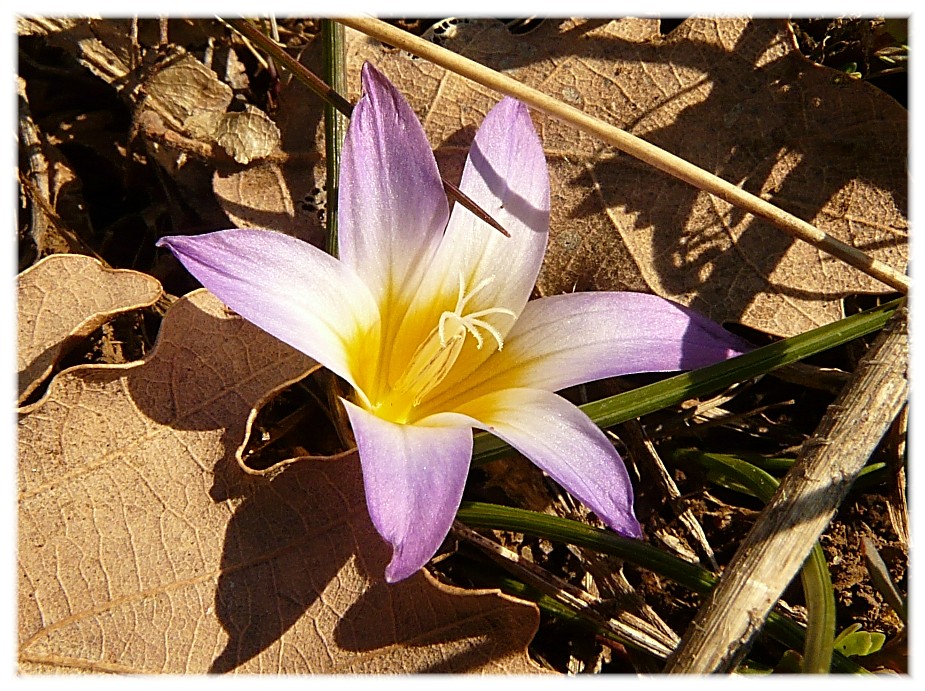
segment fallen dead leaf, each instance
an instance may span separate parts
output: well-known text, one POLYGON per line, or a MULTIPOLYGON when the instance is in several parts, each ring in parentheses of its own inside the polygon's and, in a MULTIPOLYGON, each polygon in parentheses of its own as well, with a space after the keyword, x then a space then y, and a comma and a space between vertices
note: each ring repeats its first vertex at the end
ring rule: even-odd
POLYGON ((63 17, 36 17, 18 16, 17 21, 17 36, 43 36, 50 44, 71 52, 82 65, 104 81, 119 88, 126 86, 130 83, 126 79, 133 60, 132 54, 131 23, 129 19, 97 19, 75 16, 63 17))
POLYGON ((240 164, 245 165, 254 160, 265 158, 278 150, 280 141, 280 131, 264 112, 246 103, 245 111, 225 113, 211 134, 219 145, 240 164))
POLYGON ((324 162, 318 155, 305 154, 291 158, 284 163, 262 162, 232 173, 216 173, 211 183, 218 204, 236 227, 249 228, 264 228, 287 234, 319 246, 324 238, 323 221, 325 209, 324 178, 324 162))
POLYGON ((230 87, 217 79, 215 73, 190 54, 179 52, 162 61, 146 80, 140 91, 143 108, 155 111, 174 129, 205 138, 216 128, 221 117, 225 113, 233 98, 233 93, 230 87))
POLYGON ((268 156, 279 150, 280 134, 275 124, 264 112, 248 104, 244 112, 226 112, 232 101, 233 93, 232 88, 218 79, 215 73, 190 54, 179 53, 162 62, 158 69, 146 80, 141 90, 143 97, 137 118, 141 118, 145 111, 152 111, 174 130, 207 144, 215 144, 223 148, 227 154, 243 165, 268 156))
POLYGON ((539 623, 536 608, 491 592, 468 593, 440 585, 423 572, 393 587, 381 579, 390 552, 369 523, 357 460, 300 463, 270 478, 243 474, 235 462, 249 412, 270 393, 306 375, 315 365, 308 359, 225 310, 211 294, 199 290, 174 304, 164 319, 158 343, 145 362, 128 365, 74 367, 55 377, 44 400, 22 410, 19 426, 19 656, 22 671, 103 671, 141 673, 263 672, 267 673, 444 672, 532 672, 524 649, 539 623))
MULTIPOLYGON (((274 119, 280 131, 280 148, 287 154, 284 162, 267 161, 234 171, 216 171, 213 180, 213 191, 219 205, 237 227, 259 227, 278 231, 320 246, 323 242, 326 205, 324 150, 321 100, 290 75, 283 80, 274 119)), ((321 55, 316 41, 302 50, 299 60, 317 74, 321 74, 321 55)))
POLYGON ((161 297, 163 291, 157 280, 146 274, 134 271, 106 269, 98 260, 84 255, 56 254, 45 258, 18 276, 18 402, 22 402, 45 380, 60 356, 78 340, 88 335, 116 314, 152 305, 161 297))
MULTIPOLYGON (((691 19, 663 37, 657 19, 550 20, 525 36, 512 36, 498 20, 471 20, 452 28, 441 41, 449 48, 623 128, 765 198, 894 267, 904 270, 907 259, 907 112, 879 89, 803 59, 785 20, 691 19)), ((651 168, 558 121, 533 113, 550 164, 552 207, 550 244, 537 287, 542 295, 579 290, 636 290, 655 293, 694 307, 717 320, 739 322, 786 337, 842 317, 841 298, 851 293, 884 292, 887 288, 863 274, 708 195, 651 168)), ((442 168, 452 178, 458 172, 475 128, 499 97, 496 93, 351 31, 348 38, 351 97, 356 99, 362 62, 370 59, 398 86, 421 116, 442 168)))

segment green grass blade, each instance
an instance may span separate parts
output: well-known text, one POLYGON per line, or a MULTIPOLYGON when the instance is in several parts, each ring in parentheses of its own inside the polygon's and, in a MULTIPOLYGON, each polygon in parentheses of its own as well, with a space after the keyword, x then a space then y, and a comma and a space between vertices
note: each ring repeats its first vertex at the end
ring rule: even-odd
MULTIPOLYGON (((348 119, 326 100, 324 107, 326 162, 326 251, 333 256, 338 256, 338 183, 339 179, 341 151, 348 123, 348 119)), ((321 19, 321 30, 324 60, 323 71, 323 78, 337 94, 347 94, 345 32, 344 26, 329 19, 321 19)))
MULTIPOLYGON (((821 545, 817 541, 801 571, 800 575, 807 607, 807 626, 805 642, 803 648, 803 672, 816 674, 827 673, 831 670, 836 624, 836 609, 833 587, 830 574, 821 545)), ((766 504, 771 500, 779 484, 778 480, 763 470, 748 462, 730 455, 705 453, 696 450, 688 449, 674 452, 674 457, 692 460, 707 469, 709 479, 717 484, 737 491, 742 488, 766 504)))
MULTIPOLYGON (((456 517, 471 527, 514 531, 587 548, 599 552, 614 555, 670 579, 702 595, 707 595, 719 578, 712 573, 641 541, 622 537, 612 532, 592 527, 576 521, 522 509, 478 502, 463 502, 456 517)), ((801 649, 806 634, 799 625, 772 609, 765 626, 765 631, 782 644, 795 649, 801 649)), ((865 673, 865 668, 835 652, 832 664, 835 671, 850 673, 865 673)))
POLYGON ((471 527, 487 527, 521 532, 587 548, 617 556, 672 579, 699 593, 705 593, 715 584, 716 578, 710 572, 639 540, 623 537, 612 532, 592 527, 582 523, 532 511, 492 504, 473 502, 463 502, 456 517, 471 527))
MULTIPOLYGON (((886 304, 804 333, 757 349, 747 354, 694 371, 685 373, 614 396, 582 405, 581 409, 600 427, 606 428, 699 396, 706 395, 840 345, 880 329, 903 299, 903 297, 886 304)), ((500 440, 486 433, 475 434, 473 462, 479 463, 500 458, 510 452, 510 447, 500 440)))

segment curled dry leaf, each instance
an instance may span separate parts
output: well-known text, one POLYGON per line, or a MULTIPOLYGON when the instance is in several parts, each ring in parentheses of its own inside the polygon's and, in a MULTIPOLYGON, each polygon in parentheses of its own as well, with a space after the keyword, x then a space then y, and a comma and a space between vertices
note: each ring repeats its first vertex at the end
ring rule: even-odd
MULTIPOLYGON (((550 20, 526 36, 514 36, 498 21, 471 21, 452 28, 443 45, 637 135, 763 197, 901 271, 907 263, 907 111, 876 88, 802 58, 786 21, 690 18, 665 37, 656 19, 550 20)), ((841 317, 841 298, 852 293, 885 291, 878 282, 726 203, 616 151, 573 127, 534 112, 550 166, 552 205, 550 244, 537 287, 543 295, 582 290, 636 290, 655 293, 697 308, 718 321, 736 321, 786 337, 841 317)), ((499 95, 422 60, 415 60, 351 31, 348 35, 349 83, 356 88, 361 62, 373 60, 406 95, 422 118, 443 169, 458 172, 473 130, 499 95)))
POLYGON ((136 271, 107 269, 98 260, 82 255, 60 254, 47 257, 31 267, 18 276, 18 402, 22 401, 38 387, 52 370, 56 361, 75 341, 88 335, 114 315, 154 304, 162 294, 161 286, 154 278, 136 271))
POLYGON ((270 118, 257 108, 247 105, 245 112, 226 112, 233 99, 232 89, 218 79, 215 73, 190 54, 180 53, 174 58, 166 59, 142 87, 144 98, 139 117, 147 110, 153 111, 171 127, 180 132, 203 142, 217 144, 239 163, 246 164, 278 151, 280 139, 279 130, 270 118))
MULTIPOLYGON (((235 171, 217 171, 213 177, 213 191, 219 205, 237 227, 257 227, 275 230, 317 245, 323 242, 326 201, 323 190, 325 186, 324 147, 322 120, 322 101, 295 78, 286 73, 282 81, 278 107, 274 115, 280 130, 281 146, 286 155, 283 161, 268 160, 235 171)), ((311 42, 299 56, 299 60, 317 74, 321 74, 321 59, 318 42, 311 42)))
POLYGON ((381 579, 390 552, 369 523, 357 460, 299 463, 271 478, 245 475, 234 462, 249 412, 268 392, 303 377, 315 363, 227 311, 206 291, 198 291, 174 303, 164 320, 158 343, 146 361, 128 366, 77 366, 57 376, 43 401, 24 410, 19 423, 19 652, 22 669, 187 673, 238 671, 252 673, 470 671, 520 673, 535 671, 524 651, 538 624, 536 608, 493 593, 466 593, 437 584, 423 572, 393 587, 381 579))
POLYGON ((19 16, 17 20, 17 36, 42 36, 51 44, 70 52, 87 69, 107 83, 121 89, 130 83, 127 79, 132 61, 131 23, 129 19, 95 19, 87 17, 29 17, 19 16))

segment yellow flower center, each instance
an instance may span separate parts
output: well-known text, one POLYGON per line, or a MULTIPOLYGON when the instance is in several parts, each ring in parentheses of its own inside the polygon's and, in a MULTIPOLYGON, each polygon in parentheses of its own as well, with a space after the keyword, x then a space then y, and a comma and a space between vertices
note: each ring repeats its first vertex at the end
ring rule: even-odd
POLYGON ((468 334, 474 338, 477 350, 481 350, 485 343, 484 331, 495 340, 499 350, 503 349, 503 339, 498 329, 484 318, 497 314, 517 318, 512 310, 496 307, 465 313, 466 307, 473 297, 493 282, 494 277, 487 277, 466 293, 464 277, 460 274, 458 295, 454 310, 442 312, 437 323, 416 349, 404 371, 394 384, 388 401, 390 419, 401 422, 405 421, 412 408, 419 406, 426 396, 436 388, 447 376, 459 358, 468 334))

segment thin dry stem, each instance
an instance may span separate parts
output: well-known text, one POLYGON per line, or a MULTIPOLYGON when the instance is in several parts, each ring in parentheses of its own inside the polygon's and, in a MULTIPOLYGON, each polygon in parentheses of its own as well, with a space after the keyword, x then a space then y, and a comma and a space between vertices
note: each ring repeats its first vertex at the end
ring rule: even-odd
POLYGON ((588 593, 565 582, 514 552, 472 530, 456 520, 453 525, 453 532, 459 537, 466 540, 503 565, 521 579, 535 587, 550 597, 582 613, 586 619, 611 632, 620 639, 628 642, 660 658, 664 658, 674 649, 677 641, 660 628, 625 610, 618 612, 613 619, 604 617, 595 610, 600 606, 600 601, 588 593))
POLYGON ((518 99, 536 109, 592 135, 628 154, 650 165, 770 222, 793 236, 814 246, 903 293, 908 293, 909 278, 890 266, 831 236, 807 222, 685 160, 610 124, 590 116, 579 110, 483 65, 376 19, 368 17, 355 17, 336 20, 349 27, 423 58, 482 85, 518 99))
POLYGON ((903 406, 908 396, 906 310, 903 306, 893 316, 859 366, 846 390, 829 408, 812 438, 805 442, 797 460, 724 571, 723 576, 691 624, 665 671, 677 673, 709 673, 728 671, 745 652, 749 643, 763 624, 768 613, 802 565, 819 536, 825 530, 857 476, 903 406))

